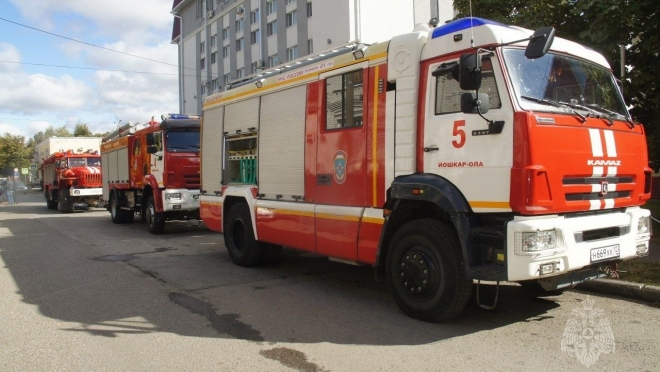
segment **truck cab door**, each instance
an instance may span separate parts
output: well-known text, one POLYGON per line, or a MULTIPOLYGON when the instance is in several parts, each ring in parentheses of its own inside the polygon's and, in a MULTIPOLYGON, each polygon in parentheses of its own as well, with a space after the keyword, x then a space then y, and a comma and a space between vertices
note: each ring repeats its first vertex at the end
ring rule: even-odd
POLYGON ((315 213, 317 244, 317 253, 353 260, 357 260, 357 240, 360 220, 367 202, 367 191, 366 132, 363 121, 367 118, 364 105, 368 70, 361 64, 338 70, 325 77, 324 98, 319 120, 317 148, 315 213))
POLYGON ((165 154, 163 137, 163 131, 153 132, 153 145, 152 149, 155 149, 155 152, 150 152, 150 168, 149 173, 155 178, 157 182, 159 187, 164 187, 164 183, 163 176, 165 169, 165 154))
POLYGON ((442 63, 449 64, 459 59, 452 59, 430 63, 426 77, 424 121, 422 146, 423 172, 439 175, 458 188, 471 206, 473 210, 481 212, 509 212, 510 175, 513 162, 513 111, 498 61, 495 56, 482 58, 482 78, 481 87, 478 92, 488 94, 489 111, 483 117, 495 121, 503 121, 504 125, 501 133, 489 133, 487 121, 475 113, 462 113, 461 108, 461 93, 472 92, 462 90, 456 77, 450 73, 433 77, 432 72, 439 68, 442 63))

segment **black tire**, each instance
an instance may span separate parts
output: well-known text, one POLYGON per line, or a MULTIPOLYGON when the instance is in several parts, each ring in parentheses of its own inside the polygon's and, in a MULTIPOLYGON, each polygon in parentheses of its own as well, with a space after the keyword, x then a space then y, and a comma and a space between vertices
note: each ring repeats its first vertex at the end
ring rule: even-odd
POLYGON ((58 202, 53 200, 51 190, 47 190, 44 192, 45 196, 48 210, 57 210, 58 204, 58 202))
POLYGON ((121 224, 125 222, 124 219, 124 214, 123 214, 121 209, 120 209, 117 196, 115 192, 112 192, 110 196, 109 206, 109 210, 111 214, 111 218, 113 223, 117 224, 121 224))
POLYGON ((229 210, 224 223, 224 241, 231 259, 237 265, 246 267, 258 265, 265 263, 269 258, 273 261, 274 251, 277 251, 276 256, 279 257, 280 247, 278 252, 277 248, 269 249, 271 245, 258 242, 255 238, 251 220, 250 212, 247 204, 243 203, 233 205, 229 210))
POLYGON ((59 197, 57 209, 62 213, 69 213, 73 212, 74 203, 70 195, 70 189, 60 189, 59 193, 59 197))
POLYGON ((146 211, 146 220, 149 231, 153 234, 160 234, 164 231, 165 223, 165 217, 164 213, 160 212, 156 212, 154 197, 150 196, 147 202, 146 211))
POLYGON ((404 224, 394 235, 388 250, 386 266, 386 274, 390 291, 399 308, 407 315, 424 321, 433 322, 448 320, 460 314, 469 301, 472 289, 472 281, 466 279, 461 248, 457 235, 451 227, 434 219, 421 219, 404 224))

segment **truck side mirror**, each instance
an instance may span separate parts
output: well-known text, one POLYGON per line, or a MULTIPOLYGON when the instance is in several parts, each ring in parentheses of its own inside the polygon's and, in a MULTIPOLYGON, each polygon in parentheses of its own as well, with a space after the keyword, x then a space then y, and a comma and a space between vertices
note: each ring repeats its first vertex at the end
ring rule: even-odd
POLYGON ((468 92, 461 95, 461 110, 463 113, 470 114, 476 113, 477 114, 486 114, 489 110, 489 97, 487 93, 481 93, 477 94, 468 92))
POLYGON ((147 153, 151 154, 155 154, 158 151, 156 146, 154 145, 151 145, 147 146, 147 153))
POLYGON ((152 133, 147 133, 146 136, 146 140, 147 146, 153 146, 155 143, 154 138, 154 134, 152 133))
POLYGON ((459 80, 460 88, 463 90, 479 90, 481 83, 481 59, 477 53, 461 54, 460 61, 459 80))
POLYGON ((528 59, 536 59, 541 57, 545 55, 551 46, 553 42, 555 33, 555 29, 550 26, 546 26, 548 27, 543 27, 535 31, 530 40, 525 51, 525 57, 528 59))

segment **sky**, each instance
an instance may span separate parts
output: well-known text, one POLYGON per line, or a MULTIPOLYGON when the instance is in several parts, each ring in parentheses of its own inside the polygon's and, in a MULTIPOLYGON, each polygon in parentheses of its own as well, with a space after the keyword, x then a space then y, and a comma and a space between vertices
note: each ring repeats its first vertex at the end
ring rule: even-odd
POLYGON ((0 137, 6 133, 23 136, 27 139, 51 126, 56 129, 65 126, 71 133, 77 123, 85 123, 94 134, 116 129, 118 123, 147 122, 153 116, 178 112, 178 46, 171 43, 173 18, 171 14, 172 0, 0 0, 0 137))

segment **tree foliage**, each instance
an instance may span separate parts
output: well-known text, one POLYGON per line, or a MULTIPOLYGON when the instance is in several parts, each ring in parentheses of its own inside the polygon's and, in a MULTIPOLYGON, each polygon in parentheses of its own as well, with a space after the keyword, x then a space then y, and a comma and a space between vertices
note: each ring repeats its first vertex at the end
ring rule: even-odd
POLYGON ((0 171, 3 177, 14 175, 14 168, 22 168, 29 167, 31 160, 30 161, 32 150, 24 146, 25 140, 24 136, 15 136, 5 132, 5 136, 0 137, 0 171))
MULTIPOLYGON (((471 0, 472 16, 495 20, 504 23, 534 29, 544 26, 555 26, 558 36, 580 43, 603 54, 613 68, 614 75, 621 79, 620 67, 620 46, 625 46, 626 51, 624 60, 628 70, 622 80, 627 103, 632 106, 631 112, 634 120, 644 124, 648 135, 650 158, 660 165, 660 117, 656 114, 660 109, 660 93, 656 66, 658 58, 660 31, 656 18, 660 15, 660 2, 654 0, 471 0)), ((457 19, 470 15, 470 0, 454 0, 454 6, 459 13, 457 19)))

